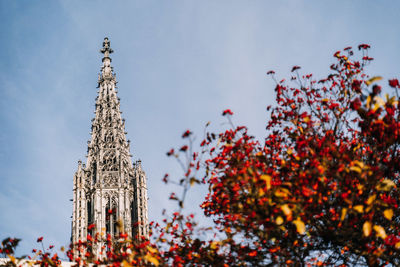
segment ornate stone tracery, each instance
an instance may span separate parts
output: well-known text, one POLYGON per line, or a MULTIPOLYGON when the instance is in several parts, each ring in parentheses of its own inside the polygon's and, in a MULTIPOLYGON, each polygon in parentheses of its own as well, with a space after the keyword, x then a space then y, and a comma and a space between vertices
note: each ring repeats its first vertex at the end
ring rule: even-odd
POLYGON ((98 82, 99 89, 95 107, 95 117, 92 121, 92 128, 91 139, 88 143, 88 157, 86 165, 79 161, 77 171, 74 177, 72 229, 71 240, 73 244, 86 239, 87 234, 101 233, 103 229, 114 238, 120 231, 116 228, 116 220, 124 222, 124 230, 133 237, 138 236, 148 237, 147 198, 146 177, 139 160, 132 164, 129 149, 129 141, 126 140, 125 123, 121 116, 119 99, 116 94, 116 81, 109 55, 113 52, 109 40, 105 37, 101 51, 104 55, 102 67, 98 82), (88 230, 89 224, 95 224, 95 229, 88 230))

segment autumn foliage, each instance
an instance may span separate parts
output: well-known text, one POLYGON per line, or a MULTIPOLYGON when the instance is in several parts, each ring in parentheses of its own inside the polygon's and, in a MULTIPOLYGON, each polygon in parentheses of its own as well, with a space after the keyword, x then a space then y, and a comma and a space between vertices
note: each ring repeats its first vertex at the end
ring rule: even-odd
MULTIPOLYGON (((400 86, 397 78, 384 82, 381 77, 370 77, 364 73, 364 69, 373 59, 368 56, 369 45, 363 44, 358 47, 360 59, 353 59, 353 50, 349 47, 334 53, 336 62, 330 66, 332 73, 324 79, 315 80, 311 74, 301 75, 299 66, 293 67, 290 81, 276 79, 273 71, 268 72, 276 82, 275 90, 277 106, 267 108, 272 112, 266 124, 267 135, 264 143, 257 142, 255 138, 249 135, 245 126, 233 127, 221 133, 208 133, 201 144, 203 151, 192 153, 192 159, 186 172, 186 179, 191 181, 193 173, 204 164, 207 174, 201 180, 209 185, 209 193, 201 206, 205 215, 212 218, 220 238, 213 240, 216 250, 204 247, 209 252, 216 252, 219 261, 231 265, 359 265, 400 264, 399 183, 398 179, 400 164, 399 151, 400 131, 400 107, 398 92, 400 86), (385 85, 386 93, 383 97, 381 85, 385 85), (197 159, 200 154, 206 154, 206 159, 197 159)), ((191 262, 184 253, 179 253, 184 262, 191 262)), ((233 114, 231 110, 225 110, 222 115, 229 117, 233 114)), ((189 246, 183 245, 180 249, 189 249, 189 246)))
MULTIPOLYGON (((150 240, 133 241, 122 235, 119 240, 108 240, 108 253, 101 263, 113 265, 186 266, 315 266, 372 266, 389 264, 400 265, 400 191, 399 186, 400 156, 400 105, 398 92, 400 85, 397 79, 384 80, 380 77, 368 76, 363 70, 373 59, 368 55, 369 45, 363 44, 358 47, 357 57, 350 47, 334 53, 335 63, 330 66, 331 74, 319 81, 310 74, 302 75, 300 66, 292 67, 292 76, 288 81, 276 79, 274 71, 267 72, 275 82, 276 105, 268 108, 271 117, 266 121, 266 141, 260 142, 250 135, 245 126, 234 127, 232 123, 233 112, 228 109, 222 113, 233 126, 220 133, 207 132, 198 147, 195 143, 192 132, 186 131, 182 136, 185 143, 179 148, 168 151, 166 155, 177 158, 184 170, 180 178, 165 176, 163 182, 179 184, 183 191, 174 193, 169 198, 177 202, 177 210, 158 223, 151 223, 152 235, 150 240), (204 229, 198 225, 198 218, 191 214, 185 215, 184 203, 188 192, 201 184, 207 184, 209 192, 201 205, 205 216, 212 220, 213 226, 204 229)), ((69 254, 72 259, 84 265, 92 256, 77 259, 76 255, 69 254)), ((84 241, 83 247, 87 246, 89 241, 84 241)))

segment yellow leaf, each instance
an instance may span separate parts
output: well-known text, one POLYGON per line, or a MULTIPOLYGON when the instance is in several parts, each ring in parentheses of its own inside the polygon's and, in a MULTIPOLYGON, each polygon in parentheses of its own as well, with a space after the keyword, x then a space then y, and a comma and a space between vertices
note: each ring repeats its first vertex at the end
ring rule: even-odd
POLYGON ((150 246, 147 246, 147 249, 150 253, 155 254, 159 251, 158 250, 150 246))
POLYGON ((385 239, 387 236, 385 231, 383 227, 378 225, 374 225, 373 228, 376 233, 377 236, 383 239, 385 239))
POLYGON ((385 209, 383 213, 385 218, 389 220, 391 220, 393 216, 393 210, 391 209, 385 209))
POLYGON ((151 263, 155 265, 156 266, 160 265, 159 264, 159 262, 157 258, 150 255, 151 254, 146 254, 144 258, 146 261, 151 263))
POLYGON ((277 225, 281 225, 284 221, 282 217, 280 216, 279 215, 276 219, 276 223, 277 225))
POLYGON ((379 108, 385 105, 385 101, 381 98, 376 96, 374 98, 375 104, 373 108, 373 111, 375 111, 379 108))
POLYGON ((339 220, 343 221, 344 220, 347 213, 347 208, 343 208, 341 212, 341 219, 339 220))
POLYGON ((357 165, 361 168, 364 168, 364 163, 360 161, 356 160, 352 162, 357 165))
POLYGON ((196 178, 192 177, 191 179, 190 177, 190 184, 191 188, 195 183, 198 183, 198 180, 196 178))
POLYGON ((9 254, 7 254, 7 255, 14 264, 16 264, 16 258, 13 256, 9 254))
POLYGON ((212 241, 210 245, 210 248, 214 250, 218 247, 219 242, 217 241, 212 241))
POLYGON ((353 209, 360 213, 363 213, 364 211, 364 206, 362 205, 357 205, 353 207, 353 209))
POLYGON ((398 103, 398 101, 396 101, 396 97, 394 96, 390 98, 389 99, 389 94, 386 93, 385 95, 387 104, 390 105, 397 105, 398 103))
POLYGON ((355 151, 361 147, 361 145, 359 143, 357 146, 353 148, 353 151, 355 151))
POLYGON ((362 171, 363 170, 359 167, 357 166, 353 166, 349 168, 351 169, 349 170, 354 171, 358 173, 361 173, 362 171))
POLYGON ((259 188, 258 191, 258 195, 259 197, 263 197, 265 194, 265 190, 264 192, 263 188, 259 188))
POLYGON ((300 234, 304 234, 305 232, 305 225, 303 221, 299 218, 298 218, 294 221, 293 222, 295 225, 298 233, 300 234))
POLYGON ((364 236, 368 237, 371 233, 371 226, 372 226, 370 221, 366 221, 363 225, 363 230, 364 236))
POLYGON ((280 197, 287 197, 289 195, 289 191, 285 188, 280 188, 275 191, 275 196, 280 197))
POLYGON ((306 123, 308 123, 310 121, 310 117, 306 116, 308 117, 304 117, 303 121, 306 123))
POLYGON ((290 147, 287 151, 287 154, 290 155, 294 152, 293 151, 290 147))
POLYGON ((281 209, 285 215, 285 216, 290 217, 292 215, 292 211, 287 204, 285 204, 281 206, 281 209))
POLYGON ((376 194, 375 194, 371 196, 370 196, 367 201, 366 204, 369 205, 373 203, 373 202, 376 198, 376 194))
POLYGON ((400 242, 397 242, 395 245, 396 250, 397 249, 400 249, 400 242))
POLYGON ((365 82, 367 85, 368 86, 374 82, 377 81, 381 80, 383 78, 380 76, 376 76, 371 78, 365 82))
POLYGON ((395 183, 391 180, 389 179, 385 179, 379 183, 376 187, 378 190, 385 191, 390 191, 394 186, 395 188, 395 183))
POLYGON ((131 267, 134 266, 125 260, 123 260, 121 264, 122 267, 131 267))
POLYGON ((271 176, 267 175, 261 175, 261 176, 260 178, 266 182, 267 187, 268 191, 271 187, 271 176))
POLYGON ((364 189, 364 185, 362 184, 358 184, 357 187, 358 190, 363 190, 364 189))

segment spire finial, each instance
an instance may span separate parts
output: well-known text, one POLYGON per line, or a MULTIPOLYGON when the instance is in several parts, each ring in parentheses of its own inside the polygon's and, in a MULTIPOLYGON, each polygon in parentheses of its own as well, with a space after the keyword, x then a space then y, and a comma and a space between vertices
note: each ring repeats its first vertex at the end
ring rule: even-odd
POLYGON ((110 42, 108 38, 109 37, 105 37, 103 43, 103 48, 99 51, 104 54, 104 58, 109 57, 109 54, 113 53, 113 51, 110 46, 110 42))
POLYGON ((103 43, 103 48, 99 51, 104 54, 103 59, 102 58, 103 65, 101 69, 101 74, 100 74, 98 83, 100 84, 102 81, 107 80, 114 80, 115 82, 115 74, 113 74, 113 69, 111 66, 111 59, 109 55, 114 52, 113 51, 110 46, 110 42, 108 38, 109 37, 105 37, 103 43))

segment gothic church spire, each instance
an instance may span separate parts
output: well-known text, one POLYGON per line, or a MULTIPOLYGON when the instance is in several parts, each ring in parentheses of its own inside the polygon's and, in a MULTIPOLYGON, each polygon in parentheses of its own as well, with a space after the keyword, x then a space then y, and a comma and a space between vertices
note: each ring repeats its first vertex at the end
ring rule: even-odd
MULTIPOLYGON (((85 240, 87 235, 104 232, 116 239, 122 230, 118 226, 117 221, 123 222, 124 230, 134 238, 141 236, 148 237, 148 222, 146 177, 139 161, 132 163, 131 159, 129 143, 126 138, 125 125, 125 120, 121 118, 120 104, 116 88, 116 80, 111 63, 110 55, 113 51, 110 46, 110 40, 106 37, 100 51, 103 55, 101 70, 98 82, 98 93, 95 106, 95 117, 92 121, 91 139, 88 143, 87 163, 79 165, 74 177, 74 187, 72 233, 71 238, 73 243, 85 240), (94 228, 87 226, 95 224, 94 228)), ((99 247, 96 252, 101 252, 99 247)))

